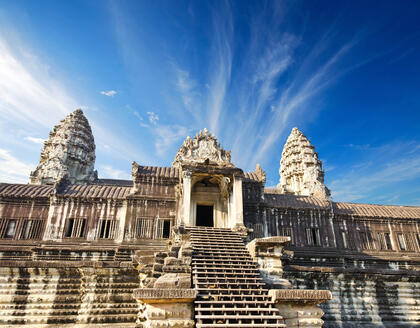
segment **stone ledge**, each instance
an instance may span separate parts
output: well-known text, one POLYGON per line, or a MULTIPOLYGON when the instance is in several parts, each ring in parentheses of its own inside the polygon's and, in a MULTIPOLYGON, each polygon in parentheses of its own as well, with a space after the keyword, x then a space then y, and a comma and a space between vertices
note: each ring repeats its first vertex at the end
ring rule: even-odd
POLYGON ((101 261, 96 261, 92 260, 84 261, 71 261, 62 259, 62 260, 25 260, 0 260, 0 267, 5 268, 82 268, 86 267, 95 268, 120 268, 120 262, 114 261, 107 261, 109 262, 101 261))
POLYGON ((291 240, 291 238, 287 236, 274 236, 272 237, 258 238, 254 239, 256 245, 262 245, 281 244, 285 244, 290 242, 291 240))
POLYGON ((328 267, 312 266, 314 267, 295 265, 287 265, 282 269, 289 272, 303 272, 326 273, 349 274, 370 274, 393 275, 402 275, 406 276, 409 275, 416 276, 420 276, 420 270, 400 270, 384 269, 366 268, 368 269, 350 267, 352 268, 334 267, 328 267))
POLYGON ((288 302, 307 303, 314 303, 319 304, 324 303, 332 299, 332 293, 328 290, 315 290, 293 289, 275 289, 269 290, 269 294, 272 298, 272 301, 276 303, 288 302))
POLYGON ((167 289, 145 288, 141 288, 139 289, 135 289, 133 293, 133 297, 146 303, 185 303, 192 302, 196 299, 198 292, 194 289, 167 289))

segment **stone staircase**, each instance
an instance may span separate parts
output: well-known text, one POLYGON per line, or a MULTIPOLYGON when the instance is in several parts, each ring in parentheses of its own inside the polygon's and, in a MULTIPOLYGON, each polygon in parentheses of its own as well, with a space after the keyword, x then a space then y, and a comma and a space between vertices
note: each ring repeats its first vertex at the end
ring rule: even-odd
POLYGON ((259 272, 257 265, 252 259, 239 234, 229 229, 225 229, 205 227, 187 227, 191 235, 191 245, 193 250, 192 263, 193 285, 199 293, 195 303, 196 328, 225 327, 239 327, 243 328, 250 327, 285 327, 282 317, 274 306, 259 272))

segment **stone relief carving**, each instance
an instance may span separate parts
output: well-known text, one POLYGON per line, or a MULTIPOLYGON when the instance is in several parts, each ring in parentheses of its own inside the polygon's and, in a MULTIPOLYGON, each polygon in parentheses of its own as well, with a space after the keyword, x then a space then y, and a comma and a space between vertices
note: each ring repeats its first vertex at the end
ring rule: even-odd
POLYGON ((188 136, 178 151, 172 165, 174 167, 179 167, 183 163, 203 163, 210 164, 208 163, 227 166, 232 166, 231 159, 231 155, 230 151, 224 150, 217 141, 216 137, 213 136, 205 129, 194 136, 194 139, 188 136))
POLYGON ((293 128, 283 149, 282 156, 280 163, 280 182, 277 187, 282 193, 291 193, 296 195, 311 196, 322 198, 330 198, 330 192, 324 183, 324 172, 322 169, 322 163, 318 158, 318 154, 315 152, 314 147, 303 133, 296 128, 293 128))
POLYGON ((44 146, 40 158, 40 162, 36 169, 30 174, 30 183, 35 184, 53 184, 61 179, 66 175, 71 183, 82 184, 94 182, 97 178, 97 171, 94 170, 95 158, 95 147, 94 138, 88 121, 84 115, 82 110, 78 109, 71 113, 57 125, 53 129, 50 133, 49 139, 44 142, 44 146))

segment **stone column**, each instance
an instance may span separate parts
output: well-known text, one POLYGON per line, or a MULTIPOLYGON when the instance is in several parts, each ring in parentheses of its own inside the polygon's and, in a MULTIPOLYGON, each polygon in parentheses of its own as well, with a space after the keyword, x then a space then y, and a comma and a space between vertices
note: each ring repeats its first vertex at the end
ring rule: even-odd
POLYGON ((233 220, 228 224, 230 228, 244 226, 243 215, 243 203, 242 182, 242 178, 237 176, 234 176, 233 187, 233 220))
POLYGON ((181 223, 187 226, 192 225, 193 225, 193 222, 191 222, 191 209, 190 211, 191 203, 191 180, 192 172, 188 171, 183 171, 183 215, 181 223))
POLYGON ((128 204, 127 200, 124 200, 121 206, 116 208, 117 212, 118 224, 118 229, 116 233, 116 236, 115 241, 119 243, 121 243, 124 239, 125 226, 126 222, 128 204))
POLYGON ((331 300, 332 296, 330 291, 326 290, 314 290, 292 289, 279 289, 277 290, 269 290, 269 295, 271 295, 272 299, 284 320, 287 328, 296 328, 300 327, 317 328, 321 328, 323 323, 322 317, 325 313, 317 305, 331 300))
POLYGON ((51 196, 49 200, 49 207, 48 216, 46 224, 46 229, 43 238, 44 242, 46 240, 55 240, 59 239, 59 234, 58 236, 59 228, 59 219, 58 217, 54 217, 56 198, 55 196, 51 196))

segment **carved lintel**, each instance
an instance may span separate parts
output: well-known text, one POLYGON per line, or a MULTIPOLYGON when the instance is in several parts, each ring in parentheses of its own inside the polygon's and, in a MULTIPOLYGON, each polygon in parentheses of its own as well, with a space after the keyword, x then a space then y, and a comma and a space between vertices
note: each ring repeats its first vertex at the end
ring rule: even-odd
POLYGON ((142 288, 134 290, 133 297, 145 303, 188 303, 192 302, 196 299, 198 292, 194 289, 168 289, 146 288, 142 288))
POLYGON ((308 303, 321 304, 327 302, 332 299, 332 293, 328 290, 316 290, 294 289, 273 289, 269 290, 269 296, 271 296, 274 303, 294 302, 301 303, 308 303))

